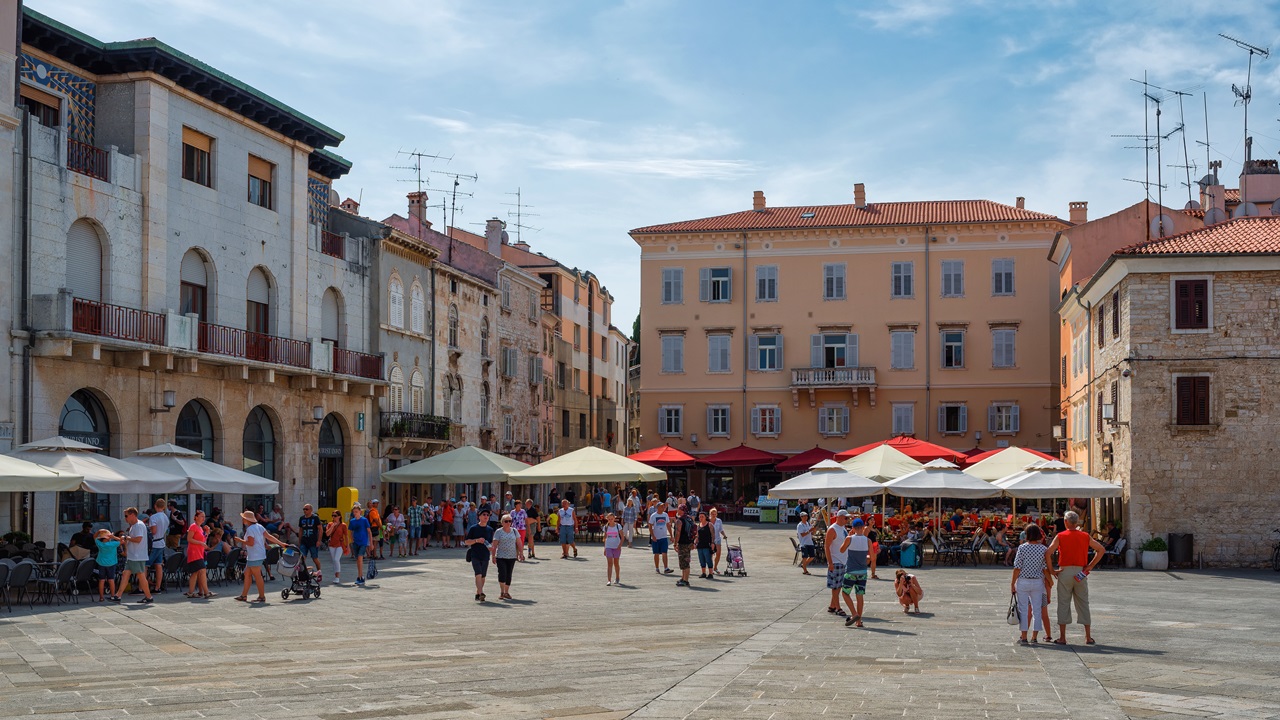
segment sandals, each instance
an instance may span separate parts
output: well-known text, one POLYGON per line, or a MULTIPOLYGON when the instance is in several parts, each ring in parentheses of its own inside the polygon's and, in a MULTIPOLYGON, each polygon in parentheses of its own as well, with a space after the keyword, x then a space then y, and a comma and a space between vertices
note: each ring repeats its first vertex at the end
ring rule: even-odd
POLYGON ((1086 644, 1089 645, 1094 645, 1096 644, 1096 640, 1092 638, 1090 638, 1086 640, 1086 644))
POLYGON ((1052 644, 1065 646, 1068 643, 1063 639, 1057 639, 1059 640, 1054 640, 1050 642, 1054 643, 1052 644))
POLYGON ((243 602, 247 602, 248 600, 247 596, 243 595, 242 596, 238 596, 234 599, 237 601, 243 602))
POLYGON ((259 597, 252 601, 252 602, 257 603, 265 603, 266 601, 266 597, 264 596, 259 596, 259 597))
POLYGON ((828 613, 836 615, 842 617, 846 617, 846 613, 841 609, 837 607, 828 607, 828 613))

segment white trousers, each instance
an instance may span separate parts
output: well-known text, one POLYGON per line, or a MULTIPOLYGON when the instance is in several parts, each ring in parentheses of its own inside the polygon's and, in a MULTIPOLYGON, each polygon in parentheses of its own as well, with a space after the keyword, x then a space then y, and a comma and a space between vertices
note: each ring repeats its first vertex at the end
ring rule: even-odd
POLYGON ((327 547, 333 564, 333 570, 334 578, 337 579, 340 575, 340 567, 343 554, 343 547, 327 547))
POLYGON ((1043 578, 1019 578, 1016 583, 1016 590, 1018 605, 1020 613, 1020 631, 1025 632, 1029 630, 1040 632, 1044 630, 1041 615, 1041 610, 1045 593, 1043 578))

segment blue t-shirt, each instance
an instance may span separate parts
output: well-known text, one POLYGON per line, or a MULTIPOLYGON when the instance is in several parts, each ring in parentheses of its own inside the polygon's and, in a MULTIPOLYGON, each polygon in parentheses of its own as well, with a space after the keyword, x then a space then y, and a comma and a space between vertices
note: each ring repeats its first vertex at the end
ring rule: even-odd
POLYGON ((96 540, 96 544, 98 548, 96 560, 98 566, 106 567, 115 566, 118 561, 118 552, 120 544, 118 540, 96 540))
POLYGON ((351 544, 356 545, 369 545, 371 525, 368 519, 364 516, 351 519, 348 525, 348 529, 351 534, 351 544))

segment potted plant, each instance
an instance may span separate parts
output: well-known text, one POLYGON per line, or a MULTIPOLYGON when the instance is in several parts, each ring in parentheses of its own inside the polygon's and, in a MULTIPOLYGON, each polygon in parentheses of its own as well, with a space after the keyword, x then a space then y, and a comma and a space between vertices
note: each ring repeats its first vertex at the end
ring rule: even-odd
POLYGON ((1165 540, 1159 537, 1153 537, 1140 545, 1141 557, 1141 564, 1143 569, 1164 571, 1168 569, 1168 546, 1165 540))

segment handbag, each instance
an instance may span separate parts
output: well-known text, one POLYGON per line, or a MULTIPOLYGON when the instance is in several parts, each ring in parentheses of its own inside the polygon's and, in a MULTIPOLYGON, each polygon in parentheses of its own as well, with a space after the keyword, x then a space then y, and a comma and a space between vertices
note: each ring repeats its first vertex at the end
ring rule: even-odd
POLYGON ((1007 624, 1011 625, 1020 625, 1021 621, 1020 610, 1017 600, 1017 596, 1016 593, 1012 593, 1009 607, 1006 619, 1007 624))

